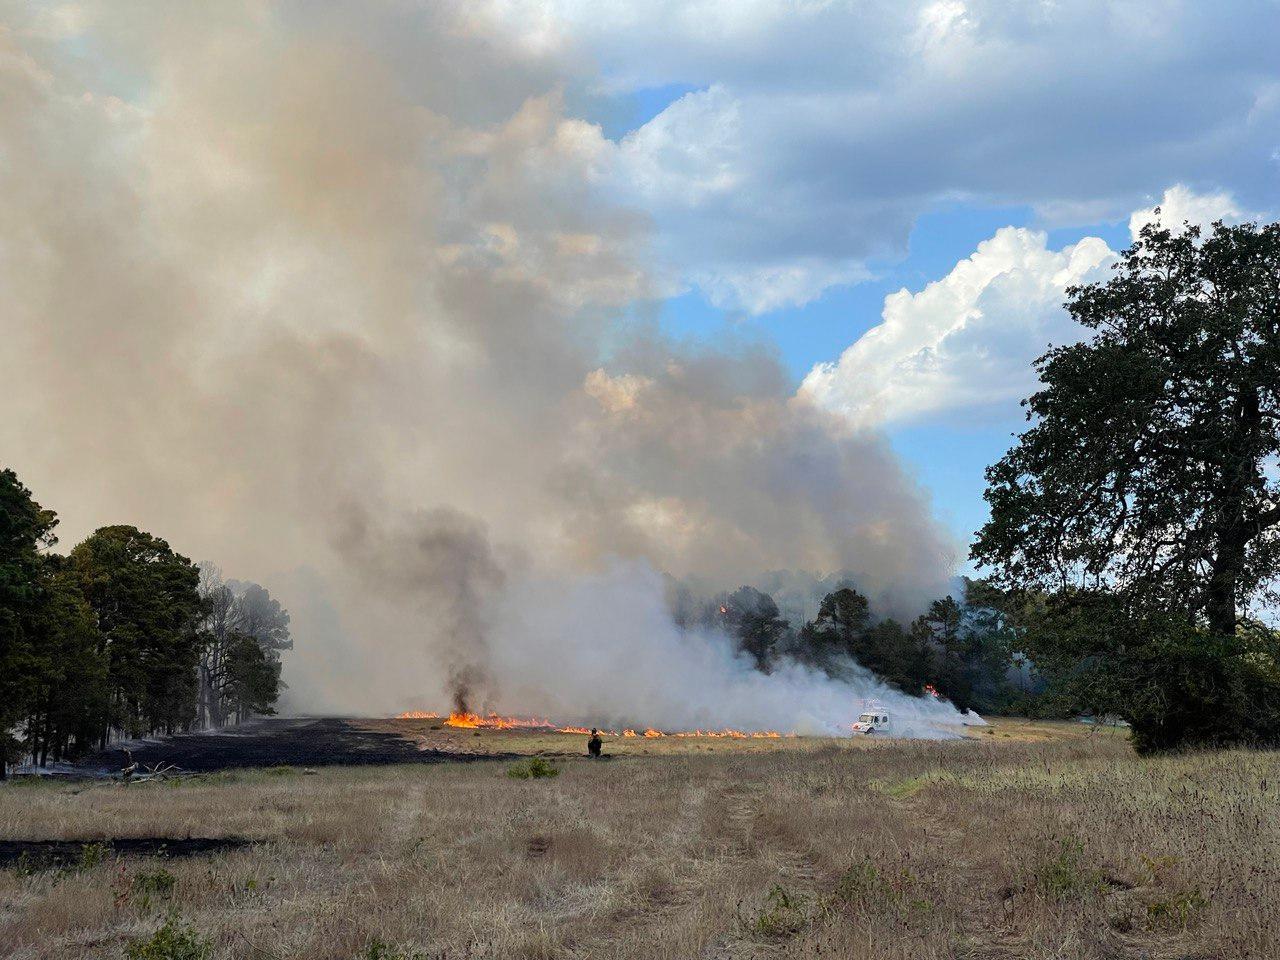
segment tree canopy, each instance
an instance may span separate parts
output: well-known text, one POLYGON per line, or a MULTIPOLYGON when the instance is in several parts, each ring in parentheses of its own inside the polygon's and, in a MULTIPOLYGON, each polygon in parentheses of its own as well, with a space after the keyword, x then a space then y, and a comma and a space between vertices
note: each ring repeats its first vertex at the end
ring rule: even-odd
POLYGON ((1122 256, 1108 282, 1069 288, 1066 308, 1093 335, 1082 342, 1052 349, 1037 362, 1043 388, 1025 402, 1032 426, 987 474, 991 518, 979 533, 971 554, 1005 586, 1047 590, 1108 590, 1136 609, 1182 612, 1220 634, 1233 634, 1249 601, 1269 594, 1280 569, 1280 478, 1274 469, 1280 449, 1280 224, 1227 226, 1219 223, 1206 236, 1194 225, 1177 231, 1151 224, 1122 256))
POLYGON ((279 652, 291 646, 288 612, 259 584, 236 583, 239 595, 224 587, 226 604, 218 606, 223 594, 200 590, 200 571, 161 539, 131 526, 101 527, 65 556, 54 553, 56 514, 40 506, 12 470, 0 470, 0 752, 6 762, 24 753, 38 761, 75 756, 120 734, 131 736, 184 729, 198 722, 219 725, 232 715, 238 720, 255 713, 272 713, 281 686, 279 652), (217 663, 215 709, 202 709, 207 699, 198 695, 207 677, 206 662, 217 663))

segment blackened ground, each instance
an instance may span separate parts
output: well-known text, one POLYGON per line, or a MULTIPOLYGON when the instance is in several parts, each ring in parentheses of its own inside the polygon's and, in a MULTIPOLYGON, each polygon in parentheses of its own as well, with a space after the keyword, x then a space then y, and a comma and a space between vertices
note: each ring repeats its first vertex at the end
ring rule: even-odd
MULTIPOLYGON (((185 771, 205 772, 231 768, 256 768, 286 765, 308 767, 335 765, 422 763, 483 759, 478 757, 441 750, 419 749, 417 744, 394 733, 364 729, 355 722, 335 718, 261 719, 219 732, 183 734, 131 747, 133 759, 145 767, 169 763, 185 771)), ((88 769, 119 771, 129 763, 123 748, 112 748, 86 758, 78 765, 88 769)), ((485 759, 510 759, 491 755, 485 759)))
POLYGON ((120 838, 97 841, 34 840, 0 840, 0 868, 15 866, 31 869, 43 869, 63 866, 92 865, 108 856, 144 856, 183 857, 224 851, 246 846, 250 841, 243 838, 226 837, 222 838, 120 838))

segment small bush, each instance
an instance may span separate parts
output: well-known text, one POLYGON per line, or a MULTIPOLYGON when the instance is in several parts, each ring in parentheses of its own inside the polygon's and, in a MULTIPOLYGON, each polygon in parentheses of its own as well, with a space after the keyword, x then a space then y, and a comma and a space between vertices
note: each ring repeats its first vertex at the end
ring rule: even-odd
POLYGON ((532 757, 526 761, 512 765, 506 772, 509 778, 521 780, 551 778, 559 775, 559 769, 541 757, 532 757))
POLYGON ((1195 889, 1176 893, 1167 899, 1153 902, 1147 905, 1148 918, 1153 926, 1186 929, 1197 919, 1202 911, 1208 906, 1208 901, 1195 889))
POLYGON ((133 893, 140 898, 141 904, 144 908, 152 906, 153 901, 166 901, 171 898, 176 884, 176 877, 163 867, 155 870, 140 872, 133 878, 132 887, 133 893))
POLYGON ((869 859, 853 866, 840 877, 831 895, 823 900, 821 906, 826 913, 838 908, 854 909, 867 908, 887 909, 905 922, 915 920, 934 906, 914 873, 906 869, 883 870, 869 859))
POLYGON ((768 893, 765 904, 757 915, 753 917, 745 918, 740 915, 740 920, 745 928, 753 935, 769 939, 780 939, 792 936, 797 933, 805 926, 809 919, 806 898, 789 893, 782 885, 775 884, 768 893))
POLYGON ((1036 870, 1036 879, 1038 887, 1045 896, 1054 899, 1088 896, 1100 892, 1106 885, 1102 872, 1084 865, 1083 846, 1078 840, 1068 839, 1061 842, 1056 852, 1042 860, 1036 870))
POLYGON ((149 937, 130 939, 124 951, 128 960, 207 960, 213 947, 210 941, 201 937, 192 929, 179 921, 175 917, 171 917, 149 937))
POLYGON ((82 871, 93 869, 104 862, 110 852, 110 847, 104 843, 88 843, 81 848, 78 865, 78 869, 82 871))
POLYGON ((372 938, 361 953, 356 956, 355 960, 425 960, 425 955, 417 951, 395 948, 378 938, 372 938))

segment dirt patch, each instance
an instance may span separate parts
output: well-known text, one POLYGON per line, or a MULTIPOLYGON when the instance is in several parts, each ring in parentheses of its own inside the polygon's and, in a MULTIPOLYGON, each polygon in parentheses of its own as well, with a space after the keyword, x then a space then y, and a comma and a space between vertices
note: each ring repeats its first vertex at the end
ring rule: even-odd
POLYGON ((94 864, 110 856, 155 856, 176 858, 221 852, 245 847, 252 841, 238 837, 212 838, 187 838, 145 837, 141 838, 119 838, 94 841, 82 840, 0 840, 0 868, 19 866, 40 869, 71 865, 94 864))
MULTIPOLYGON (((419 744, 393 731, 371 729, 357 721, 327 718, 319 719, 284 719, 255 721, 224 731, 177 735, 162 740, 150 741, 132 747, 133 759, 146 767, 160 764, 173 765, 184 771, 205 772, 235 768, 258 768, 284 766, 380 765, 468 760, 482 757, 439 749, 422 749, 419 744)), ((78 765, 85 770, 118 771, 129 763, 123 748, 113 748, 88 757, 78 765)), ((487 759, 510 759, 511 754, 491 755, 487 759)))

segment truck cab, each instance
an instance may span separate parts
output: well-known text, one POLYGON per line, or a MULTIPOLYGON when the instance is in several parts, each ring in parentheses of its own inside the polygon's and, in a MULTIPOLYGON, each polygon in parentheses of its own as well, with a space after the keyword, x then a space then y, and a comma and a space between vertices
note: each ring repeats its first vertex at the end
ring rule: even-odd
POLYGON ((888 733, 890 722, 888 714, 883 708, 875 708, 863 712, 851 728, 853 735, 868 735, 876 733, 888 733))

